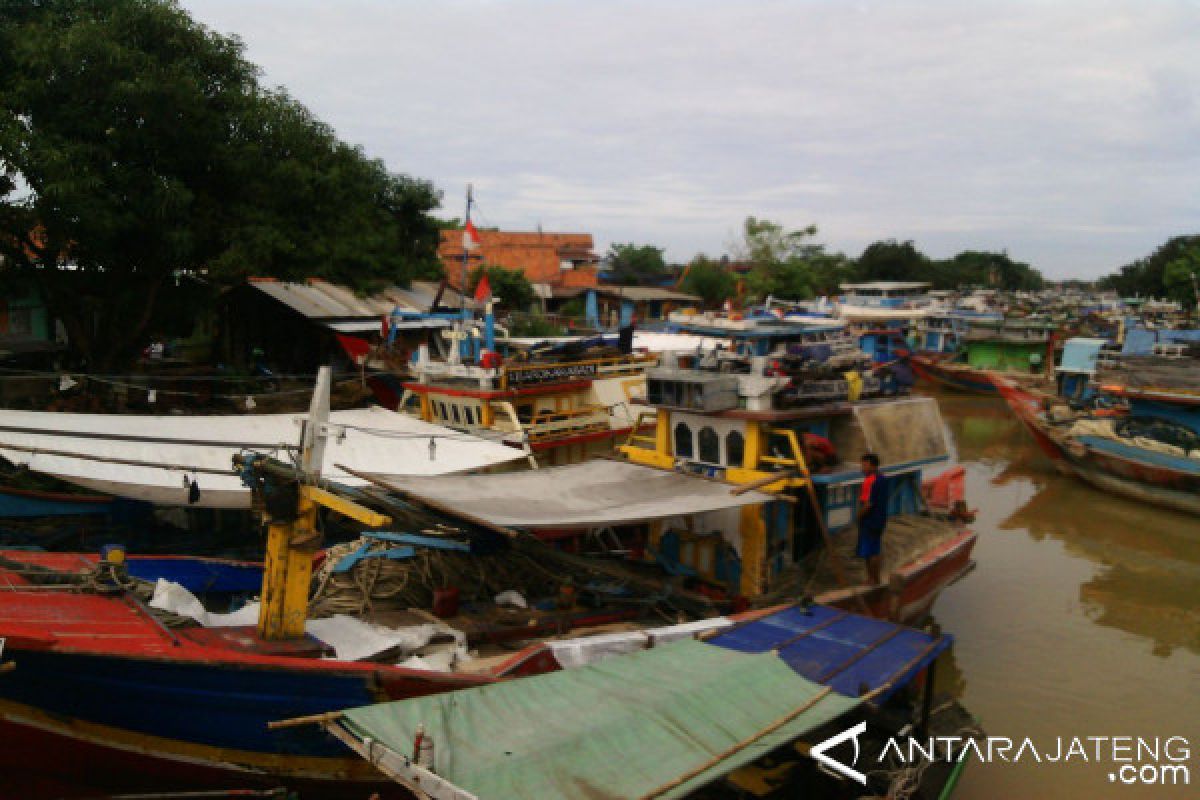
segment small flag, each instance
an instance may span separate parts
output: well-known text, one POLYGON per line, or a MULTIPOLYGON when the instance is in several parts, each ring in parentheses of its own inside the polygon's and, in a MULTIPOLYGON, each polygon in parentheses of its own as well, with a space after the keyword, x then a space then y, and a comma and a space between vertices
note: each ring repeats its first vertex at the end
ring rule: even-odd
POLYGON ((355 365, 361 366, 366 362, 370 349, 370 343, 367 339, 339 334, 335 334, 336 338, 340 344, 343 350, 355 365))
POLYGON ((475 301, 482 303, 490 299, 492 294, 487 274, 483 273, 475 289, 474 296, 475 301))
POLYGON ((467 250, 473 250, 478 249, 481 243, 481 238, 477 230, 472 221, 468 219, 465 225, 463 235, 463 247, 467 250))

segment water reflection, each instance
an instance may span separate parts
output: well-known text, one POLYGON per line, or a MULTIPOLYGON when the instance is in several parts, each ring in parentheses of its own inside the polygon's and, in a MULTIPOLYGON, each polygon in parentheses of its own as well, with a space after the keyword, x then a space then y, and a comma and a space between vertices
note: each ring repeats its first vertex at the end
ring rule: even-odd
MULTIPOLYGON (((946 394, 937 395, 957 460, 967 468, 968 502, 978 510, 977 570, 943 594, 936 610, 939 623, 957 637, 956 660, 938 680, 943 690, 956 689, 990 732, 1002 736, 1187 735, 1196 750, 1200 743, 1200 519, 1110 496, 1055 471, 1000 400, 946 394)), ((969 769, 961 791, 964 798, 1077 796, 1130 798, 1194 796, 1194 787, 1117 787, 1108 782, 1109 765, 1008 765, 969 769)), ((1200 780, 1200 760, 1193 760, 1192 781, 1200 780)))

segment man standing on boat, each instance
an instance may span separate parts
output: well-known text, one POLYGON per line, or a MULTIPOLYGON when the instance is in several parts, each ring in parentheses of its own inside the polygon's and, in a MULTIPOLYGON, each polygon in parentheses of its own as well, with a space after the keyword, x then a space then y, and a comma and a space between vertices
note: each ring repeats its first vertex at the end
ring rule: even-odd
POLYGON ((861 466, 864 477, 860 498, 858 515, 859 530, 856 555, 865 560, 868 578, 871 585, 881 584, 881 560, 882 538, 888 520, 887 501, 887 478, 879 471, 880 461, 875 453, 865 453, 861 459, 861 466))

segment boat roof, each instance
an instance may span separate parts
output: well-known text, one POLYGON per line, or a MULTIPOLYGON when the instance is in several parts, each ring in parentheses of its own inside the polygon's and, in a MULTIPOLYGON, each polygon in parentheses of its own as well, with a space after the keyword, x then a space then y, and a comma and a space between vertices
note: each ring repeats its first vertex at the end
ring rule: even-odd
MULTIPOLYGON (((162 496, 164 505, 187 505, 189 498, 182 477, 194 480, 200 491, 197 507, 250 507, 250 493, 232 467, 232 456, 245 450, 284 454, 299 443, 301 414, 221 415, 206 416, 93 414, 2 410, 0 414, 0 456, 30 469, 113 494, 143 499, 162 496), (98 458, 137 463, 116 463, 98 458)), ((338 468, 338 464, 369 474, 442 474, 475 470, 524 458, 522 451, 378 407, 331 412, 329 424, 344 431, 344 436, 331 437, 324 454, 323 476, 355 487, 367 482, 338 468)))
POLYGON ((790 606, 735 625, 707 641, 683 639, 571 669, 462 691, 352 709, 337 723, 357 749, 370 739, 373 752, 383 752, 385 773, 404 764, 385 756, 410 752, 418 724, 435 742, 438 775, 465 797, 578 798, 581 787, 593 787, 601 797, 683 797, 862 705, 866 691, 874 702, 908 683, 950 646, 952 639, 822 606, 790 606), (525 724, 513 727, 514 716, 525 724))
POLYGON ((383 484, 405 495, 477 517, 492 524, 518 528, 573 528, 632 523, 739 507, 772 501, 774 496, 754 491, 732 495, 732 485, 671 471, 610 459, 598 459, 577 464, 527 471, 455 477, 391 477, 383 484))
POLYGON ((832 692, 798 674, 773 654, 748 654, 691 640, 683 640, 587 666, 500 683, 483 690, 467 690, 351 709, 339 724, 360 742, 369 738, 373 749, 409 753, 418 724, 436 745, 437 775, 471 797, 492 799, 526 797, 555 800, 582 796, 681 798, 854 709, 861 701, 832 692), (778 727, 771 728, 789 710, 796 716, 778 727))
POLYGON ((876 282, 854 283, 846 283, 840 284, 840 288, 844 290, 875 290, 890 291, 905 290, 928 289, 932 284, 924 282, 882 281, 874 281, 876 282))

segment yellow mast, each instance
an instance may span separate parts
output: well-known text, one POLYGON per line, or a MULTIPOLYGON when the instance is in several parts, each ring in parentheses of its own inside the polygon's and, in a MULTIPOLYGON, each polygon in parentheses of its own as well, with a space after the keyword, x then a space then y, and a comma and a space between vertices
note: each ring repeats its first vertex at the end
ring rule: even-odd
MULTIPOLYGON (((388 523, 390 518, 337 496, 319 487, 321 467, 329 431, 329 392, 331 377, 330 367, 321 367, 301 439, 301 457, 299 474, 289 474, 282 468, 273 468, 260 458, 235 456, 235 463, 249 468, 266 482, 274 482, 278 492, 281 484, 294 482, 296 493, 294 508, 261 510, 268 525, 268 532, 258 632, 263 640, 283 640, 304 637, 312 570, 313 554, 320 545, 321 535, 316 526, 318 507, 323 506, 353 519, 369 527, 379 527, 388 523)), ((262 503, 264 497, 256 496, 256 504, 262 503)))

